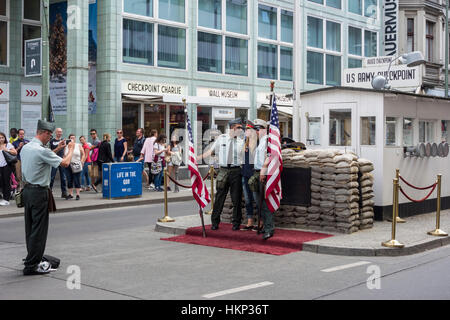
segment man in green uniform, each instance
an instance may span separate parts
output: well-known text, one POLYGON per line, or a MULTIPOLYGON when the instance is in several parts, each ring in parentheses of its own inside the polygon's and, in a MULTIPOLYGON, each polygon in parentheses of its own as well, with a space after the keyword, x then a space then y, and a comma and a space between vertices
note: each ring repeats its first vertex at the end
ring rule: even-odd
MULTIPOLYGON (((54 125, 45 121, 38 120, 37 133, 30 143, 24 146, 21 151, 22 167, 22 178, 25 185, 23 191, 23 201, 25 209, 25 229, 27 250, 28 254, 24 262, 25 266, 23 270, 23 275, 36 275, 48 273, 50 268, 48 263, 42 262, 46 244, 48 230, 49 214, 49 210, 48 203, 50 194, 51 167, 56 168, 60 165, 64 167, 69 166, 75 144, 71 142, 68 146, 68 155, 63 159, 56 155, 51 149, 46 146, 52 137, 52 134, 55 129, 54 125)), ((65 146, 65 140, 61 141, 61 147, 65 146)))
POLYGON ((238 118, 229 122, 229 130, 228 134, 222 134, 216 140, 209 151, 199 157, 199 159, 210 156, 214 152, 219 158, 219 171, 216 180, 216 192, 211 219, 212 225, 211 229, 216 231, 219 227, 221 214, 225 200, 229 190, 230 190, 233 205, 232 230, 239 230, 242 219, 242 183, 241 166, 244 147, 242 119, 238 118))

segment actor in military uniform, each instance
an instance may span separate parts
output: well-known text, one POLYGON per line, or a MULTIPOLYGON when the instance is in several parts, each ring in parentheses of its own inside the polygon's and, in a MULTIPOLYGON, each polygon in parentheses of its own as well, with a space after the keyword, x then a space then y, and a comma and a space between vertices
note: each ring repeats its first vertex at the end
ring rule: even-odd
POLYGON ((230 190, 233 206, 233 214, 232 218, 233 230, 239 230, 242 219, 242 183, 241 166, 244 147, 243 132, 243 127, 242 120, 239 118, 229 122, 229 133, 220 135, 213 144, 210 150, 199 157, 199 159, 210 156, 214 152, 219 158, 219 171, 216 180, 216 193, 211 220, 212 224, 212 230, 216 230, 219 228, 220 218, 228 191, 230 190))
MULTIPOLYGON (((37 133, 30 143, 24 146, 21 151, 22 167, 22 177, 25 185, 23 191, 23 201, 25 209, 25 223, 26 245, 28 254, 24 262, 25 266, 23 270, 24 275, 44 274, 49 272, 48 264, 46 268, 42 261, 46 244, 48 230, 49 216, 49 199, 52 200, 51 191, 49 187, 51 178, 51 167, 56 168, 60 165, 64 167, 69 166, 75 144, 73 142, 68 145, 68 155, 63 159, 54 153, 47 145, 50 140, 55 129, 54 125, 45 121, 38 120, 37 133)), ((65 146, 65 140, 60 142, 61 146, 65 146)))

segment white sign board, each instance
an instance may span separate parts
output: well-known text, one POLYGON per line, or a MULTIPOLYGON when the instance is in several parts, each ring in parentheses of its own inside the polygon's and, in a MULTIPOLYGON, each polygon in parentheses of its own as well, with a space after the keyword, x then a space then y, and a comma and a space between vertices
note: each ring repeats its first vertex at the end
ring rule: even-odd
POLYGON ((37 123, 39 119, 41 119, 41 104, 22 104, 21 117, 21 128, 25 130, 25 136, 27 139, 31 139, 35 136, 37 128, 37 123))
POLYGON ((371 80, 378 75, 382 75, 387 79, 389 75, 389 83, 393 89, 397 89, 399 90, 406 89, 410 90, 415 89, 422 84, 422 79, 420 67, 409 68, 404 65, 391 66, 391 69, 388 76, 386 67, 378 68, 360 68, 344 69, 342 81, 342 86, 346 86, 372 89, 371 80))
POLYGON ((365 67, 371 67, 388 66, 394 58, 393 56, 382 56, 380 57, 374 57, 364 58, 362 66, 365 67))
POLYGON ((248 101, 249 99, 249 92, 245 91, 229 89, 207 88, 197 88, 197 96, 199 97, 218 98, 222 99, 241 100, 248 101))
POLYGON ((215 120, 230 120, 235 118, 235 109, 233 108, 213 108, 213 116, 215 120))
POLYGON ((35 103, 41 103, 42 99, 42 87, 41 85, 29 84, 22 84, 21 89, 21 100, 22 102, 35 103))
POLYGON ((8 101, 9 99, 9 84, 6 82, 0 82, 0 100, 3 101, 8 101))
POLYGON ((384 43, 384 55, 389 56, 393 56, 397 54, 398 50, 398 20, 399 14, 398 10, 399 4, 399 0, 384 0, 383 13, 383 29, 384 33, 383 37, 384 43))
POLYGON ((9 134, 8 123, 9 118, 8 111, 8 103, 0 103, 0 132, 2 132, 8 135, 9 134))
POLYGON ((155 83, 139 81, 122 81, 122 94, 148 95, 152 96, 169 95, 180 95, 187 96, 187 86, 179 85, 175 84, 161 83, 155 83))
MULTIPOLYGON (((278 106, 293 106, 293 101, 292 97, 287 97, 287 95, 283 94, 275 94, 277 107, 278 106)), ((257 103, 260 104, 269 105, 270 103, 270 93, 259 92, 258 94, 257 92, 257 103)))

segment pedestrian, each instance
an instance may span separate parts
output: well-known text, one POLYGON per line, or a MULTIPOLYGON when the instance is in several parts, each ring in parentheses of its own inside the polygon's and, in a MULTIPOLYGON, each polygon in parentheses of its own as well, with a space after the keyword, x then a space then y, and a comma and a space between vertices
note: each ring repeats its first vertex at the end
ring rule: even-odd
POLYGON ((91 129, 90 132, 90 136, 92 141, 91 146, 91 155, 90 153, 92 163, 91 168, 91 183, 92 181, 91 187, 95 192, 99 192, 94 184, 97 180, 99 176, 99 171, 101 171, 101 167, 100 169, 97 161, 99 152, 99 148, 102 142, 98 137, 96 129, 91 129))
POLYGON ((99 169, 99 175, 97 179, 93 185, 96 191, 96 188, 97 185, 102 183, 102 176, 103 172, 102 167, 104 163, 114 163, 114 160, 112 155, 110 142, 111 140, 111 136, 109 133, 105 133, 104 135, 103 133, 103 140, 100 145, 98 154, 97 165, 99 169))
POLYGON ((10 134, 9 143, 11 143, 11 144, 17 140, 18 138, 18 130, 15 128, 11 128, 10 130, 10 134))
MULTIPOLYGON (((36 135, 31 141, 23 147, 21 152, 22 166, 22 175, 25 183, 22 196, 24 205, 25 230, 27 255, 25 259, 23 273, 25 275, 36 275, 50 273, 50 263, 42 261, 46 245, 48 231, 49 215, 49 206, 54 204, 52 193, 49 187, 51 178, 51 167, 58 168, 58 166, 67 167, 69 166, 75 144, 69 142, 67 155, 63 159, 49 149, 45 147, 50 140, 55 129, 53 124, 40 120, 38 122, 36 135)), ((60 146, 65 147, 65 141, 61 141, 60 146)))
MULTIPOLYGON (((168 173, 170 177, 174 180, 177 180, 178 170, 182 162, 182 148, 179 144, 178 138, 177 136, 173 136, 172 138, 167 152, 170 157, 170 160, 167 165, 168 167, 168 173)), ((177 184, 174 183, 174 191, 175 193, 179 192, 179 188, 177 184)))
POLYGON ((242 175, 242 185, 245 202, 246 213, 247 217, 247 224, 242 230, 256 230, 253 225, 254 220, 253 218, 254 214, 254 210, 253 204, 255 200, 249 186, 249 180, 254 174, 254 157, 256 149, 258 139, 257 134, 254 123, 248 120, 247 119, 245 135, 244 154, 241 173, 242 175))
POLYGON ((264 195, 264 187, 267 175, 267 168, 269 163, 269 159, 267 156, 267 139, 268 141, 267 128, 268 125, 266 121, 257 118, 254 123, 258 131, 258 135, 259 141, 257 149, 256 147, 254 168, 255 172, 254 177, 255 184, 251 183, 253 191, 253 195, 255 200, 261 203, 261 219, 264 224, 262 232, 263 234, 262 239, 266 240, 270 238, 274 235, 274 230, 273 213, 269 209, 266 203, 264 195))
POLYGON ((213 207, 213 212, 211 218, 212 225, 211 230, 219 230, 220 218, 228 191, 230 192, 233 205, 232 228, 233 231, 239 230, 242 219, 242 211, 241 207, 242 197, 242 180, 241 171, 242 153, 244 146, 244 141, 241 137, 243 134, 243 127, 241 118, 228 122, 229 130, 228 134, 222 134, 216 139, 210 150, 204 154, 199 156, 197 160, 210 156, 214 151, 219 157, 219 164, 220 166, 216 181, 216 195, 213 207))
POLYGON ((155 175, 154 180, 155 190, 160 192, 164 191, 161 186, 165 165, 166 159, 165 161, 166 152, 168 151, 168 147, 166 145, 166 134, 160 134, 156 140, 153 149, 154 157, 152 165, 152 171, 154 167, 158 172, 157 174, 155 170, 155 175))
POLYGON ((91 145, 87 142, 85 137, 81 135, 79 139, 81 144, 84 151, 84 157, 82 160, 83 164, 84 162, 83 169, 81 176, 81 191, 90 191, 90 187, 91 183, 90 177, 91 163, 92 163, 90 153, 91 145))
POLYGON ((127 141, 123 136, 123 131, 120 129, 116 131, 117 137, 115 140, 114 147, 114 158, 115 162, 123 162, 126 160, 127 148, 127 141))
POLYGON ((21 164, 20 153, 22 148, 25 144, 29 143, 29 140, 25 139, 25 130, 23 129, 19 129, 18 132, 18 139, 12 143, 14 147, 17 152, 17 155, 18 161, 15 166, 15 178, 19 185, 18 188, 20 191, 23 187, 21 171, 21 164))
POLYGON ((146 140, 144 136, 144 130, 143 128, 139 128, 136 132, 136 138, 134 143, 133 148, 129 153, 132 153, 133 159, 133 161, 140 162, 142 165, 142 175, 146 182, 146 187, 149 187, 149 178, 145 170, 144 169, 144 159, 140 160, 141 151, 142 151, 145 141, 146 140))
MULTIPOLYGON (((67 181, 68 187, 68 194, 66 200, 73 199, 73 189, 75 186, 76 194, 76 200, 80 200, 81 180, 81 176, 83 169, 84 150, 81 144, 76 143, 76 136, 70 133, 69 138, 75 145, 69 166, 65 168, 66 172, 67 181)), ((64 156, 68 156, 67 155, 69 151, 67 145, 64 150, 64 156)))
POLYGON ((0 184, 3 196, 3 198, 0 202, 0 206, 8 206, 11 194, 11 180, 10 182, 12 172, 11 167, 7 162, 5 158, 4 152, 14 156, 17 155, 17 151, 12 144, 8 142, 7 136, 2 132, 0 132, 0 184))
MULTIPOLYGON (((60 158, 64 158, 64 150, 65 144, 60 143, 66 140, 63 139, 63 130, 60 128, 55 128, 55 138, 50 139, 50 149, 57 154, 60 158)), ((50 187, 53 191, 54 182, 57 172, 59 172, 60 179, 61 193, 61 198, 67 198, 67 189, 66 182, 65 167, 60 166, 56 168, 51 167, 51 178, 50 187)))
POLYGON ((148 176, 149 185, 148 189, 150 190, 154 190, 154 176, 151 172, 151 162, 152 164, 154 158, 153 149, 154 144, 157 138, 158 134, 157 130, 153 129, 152 129, 150 133, 150 137, 146 138, 143 147, 141 151, 140 158, 136 161, 144 161, 145 165, 146 163, 149 171, 148 176))

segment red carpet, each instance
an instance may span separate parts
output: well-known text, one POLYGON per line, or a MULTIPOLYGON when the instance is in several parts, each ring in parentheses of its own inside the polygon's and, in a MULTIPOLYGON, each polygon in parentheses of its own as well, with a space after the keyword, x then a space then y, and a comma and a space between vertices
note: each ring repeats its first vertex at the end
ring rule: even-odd
POLYGON ((292 230, 276 229, 273 237, 266 240, 262 240, 262 234, 258 235, 253 231, 232 231, 232 224, 221 223, 218 230, 211 230, 211 225, 206 225, 206 231, 207 237, 203 239, 202 232, 202 227, 187 228, 185 235, 176 236, 168 238, 160 238, 162 240, 193 244, 223 248, 276 255, 282 255, 303 250, 301 245, 305 242, 331 237, 331 235, 314 232, 308 232, 292 230))

